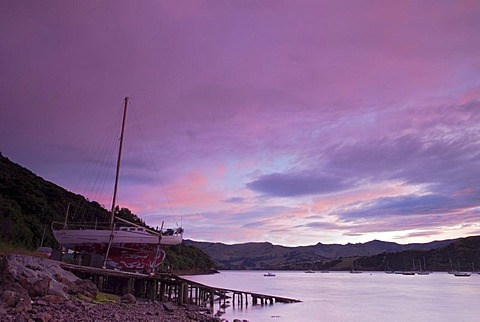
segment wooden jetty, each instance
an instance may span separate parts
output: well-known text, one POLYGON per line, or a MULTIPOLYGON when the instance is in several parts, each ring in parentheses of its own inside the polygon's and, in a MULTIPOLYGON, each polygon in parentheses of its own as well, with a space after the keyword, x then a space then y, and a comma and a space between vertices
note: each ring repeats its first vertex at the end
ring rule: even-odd
POLYGON ((238 290, 214 287, 200 283, 191 281, 170 273, 159 273, 155 275, 122 271, 60 263, 63 268, 73 273, 80 278, 92 280, 100 291, 120 295, 124 295, 130 293, 138 297, 161 302, 166 301, 175 302, 180 305, 187 304, 193 304, 201 306, 209 306, 213 309, 216 301, 221 309, 228 306, 231 298, 231 305, 241 307, 249 305, 249 298, 252 305, 264 305, 276 303, 288 303, 301 302, 301 300, 278 296, 238 290))
MULTIPOLYGON (((248 305, 248 299, 250 296, 252 305, 259 305, 272 304, 276 302, 281 303, 287 303, 302 302, 299 300, 285 297, 238 290, 207 286, 207 285, 200 283, 191 281, 177 276, 176 278, 181 282, 188 285, 190 291, 195 290, 207 290, 210 294, 208 299, 212 299, 214 295, 218 295, 218 300, 220 304, 225 306, 228 298, 232 298, 232 305, 238 305, 242 307, 248 305), (227 293, 232 293, 231 297, 227 293)), ((191 294, 189 298, 192 298, 191 294)), ((213 306, 213 303, 210 304, 213 306)))

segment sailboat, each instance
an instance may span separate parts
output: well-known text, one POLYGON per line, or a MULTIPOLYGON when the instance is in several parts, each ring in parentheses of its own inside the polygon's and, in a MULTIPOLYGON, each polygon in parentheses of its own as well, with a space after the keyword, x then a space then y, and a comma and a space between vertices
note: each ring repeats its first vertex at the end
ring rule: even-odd
MULTIPOLYGON (((454 276, 459 277, 470 277, 472 273, 458 270, 456 271, 454 272, 454 276)), ((457 265, 458 269, 460 268, 460 262, 459 259, 457 265)))
POLYGON ((450 266, 450 271, 449 269, 448 274, 454 274, 456 271, 453 266, 453 264, 451 258, 449 258, 450 266))
POLYGON ((389 264, 388 257, 386 260, 385 270, 383 271, 387 274, 394 274, 395 272, 395 271, 391 269, 389 264))
POLYGON ((52 229, 53 235, 61 246, 78 254, 94 256, 102 260, 102 267, 130 271, 154 272, 156 267, 162 263, 166 255, 163 247, 180 244, 183 239, 183 228, 179 227, 175 229, 163 229, 163 223, 160 229, 150 229, 115 216, 116 201, 125 126, 129 98, 125 97, 124 103, 123 116, 116 170, 116 174, 110 218, 110 222, 105 224, 91 223, 67 223, 68 211, 64 223, 52 222, 52 229))
POLYGON ((355 260, 353 263, 353 266, 351 270, 350 271, 351 274, 359 274, 364 272, 357 270, 355 263, 355 260))
POLYGON ((429 275, 430 273, 431 272, 427 271, 425 257, 423 257, 423 267, 425 268, 422 268, 422 263, 420 259, 419 260, 419 264, 420 270, 418 271, 417 272, 418 275, 429 275))
POLYGON ((415 275, 415 261, 416 260, 412 259, 413 267, 413 271, 404 271, 403 270, 402 275, 415 275))

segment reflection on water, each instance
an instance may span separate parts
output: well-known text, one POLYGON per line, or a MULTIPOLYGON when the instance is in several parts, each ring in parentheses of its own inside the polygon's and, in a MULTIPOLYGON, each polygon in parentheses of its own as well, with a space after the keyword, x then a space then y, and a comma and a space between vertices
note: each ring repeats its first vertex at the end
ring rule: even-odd
POLYGON ((390 322, 403 321, 479 321, 480 307, 477 302, 480 294, 480 275, 474 273, 470 278, 458 277, 445 273, 435 273, 428 275, 418 275, 410 276, 395 274, 386 274, 382 272, 365 272, 361 274, 350 274, 346 272, 338 272, 307 274, 300 272, 275 271, 276 277, 263 277, 264 271, 223 271, 218 275, 186 276, 187 279, 213 286, 232 289, 300 299, 300 303, 247 306, 242 308, 237 305, 228 307, 222 317, 231 321, 235 319, 246 319, 252 322, 263 321, 364 321, 372 322, 388 320, 390 322))

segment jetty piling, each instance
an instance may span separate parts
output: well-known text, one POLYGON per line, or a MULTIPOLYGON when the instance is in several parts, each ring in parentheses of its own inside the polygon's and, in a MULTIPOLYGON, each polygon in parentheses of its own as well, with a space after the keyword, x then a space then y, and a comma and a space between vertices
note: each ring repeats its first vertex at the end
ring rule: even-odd
POLYGON ((213 287, 186 279, 169 273, 160 273, 155 275, 120 271, 61 263, 62 267, 83 279, 90 279, 97 287, 101 291, 115 294, 121 296, 130 293, 139 298, 145 298, 153 301, 166 302, 164 301, 175 302, 180 305, 187 304, 194 304, 200 306, 211 307, 212 313, 216 301, 215 296, 217 294, 218 306, 223 309, 228 307, 227 299, 230 298, 229 293, 231 293, 231 304, 241 308, 249 306, 249 298, 250 296, 252 305, 264 305, 277 303, 289 303, 300 302, 300 300, 290 298, 237 290, 223 288, 213 287))

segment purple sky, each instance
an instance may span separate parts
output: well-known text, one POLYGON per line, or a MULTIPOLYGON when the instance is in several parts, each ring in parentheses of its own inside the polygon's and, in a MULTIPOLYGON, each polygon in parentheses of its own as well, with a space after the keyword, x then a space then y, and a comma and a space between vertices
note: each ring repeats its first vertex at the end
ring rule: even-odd
MULTIPOLYGON (((183 224, 188 239, 232 243, 263 240, 285 245, 361 242, 377 239, 402 243, 480 235, 480 1, 446 1, 268 1, 8 1, 0 1, 0 150, 3 155, 61 186, 100 201, 109 209, 112 181, 94 198, 81 187, 96 166, 102 141, 119 121, 124 96, 131 96, 119 197, 119 205, 130 208, 151 226, 183 224)), ((113 180, 114 170, 111 166, 107 177, 113 180)))

